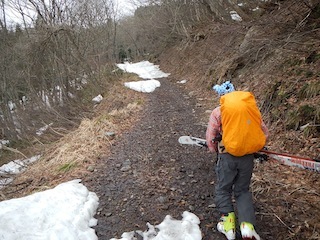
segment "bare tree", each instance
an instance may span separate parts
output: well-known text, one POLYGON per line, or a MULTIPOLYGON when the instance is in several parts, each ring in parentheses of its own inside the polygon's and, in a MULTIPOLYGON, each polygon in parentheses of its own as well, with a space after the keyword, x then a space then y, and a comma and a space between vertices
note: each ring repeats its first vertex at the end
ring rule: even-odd
POLYGON ((2 29, 6 30, 7 28, 6 16, 5 9, 5 1, 3 0, 1 0, 1 7, 2 19, 0 19, 0 25, 2 29))
POLYGON ((155 53, 160 52, 166 47, 175 43, 175 42, 193 38, 190 33, 195 26, 200 23, 209 20, 211 14, 208 10, 208 6, 199 1, 171 0, 148 1, 139 2, 139 6, 136 10, 134 15, 125 19, 120 22, 118 34, 118 41, 129 48, 133 52, 138 54, 155 53))
MULTIPOLYGON (((96 70, 112 59, 114 32, 114 14, 112 2, 108 0, 91 0, 87 1, 57 0, 46 1, 40 0, 8 0, 5 5, 21 15, 23 28, 17 26, 15 30, 10 31, 6 34, 0 30, 1 43, 0 48, 0 65, 0 124, 3 128, 1 132, 8 138, 13 139, 22 138, 51 119, 67 119, 64 115, 72 112, 71 108, 76 106, 75 96, 81 94, 78 89, 83 86, 83 82, 89 80, 99 90, 102 83, 96 70), (28 98, 28 103, 21 100, 28 98)), ((4 10, 4 0, 2 6, 4 10)))

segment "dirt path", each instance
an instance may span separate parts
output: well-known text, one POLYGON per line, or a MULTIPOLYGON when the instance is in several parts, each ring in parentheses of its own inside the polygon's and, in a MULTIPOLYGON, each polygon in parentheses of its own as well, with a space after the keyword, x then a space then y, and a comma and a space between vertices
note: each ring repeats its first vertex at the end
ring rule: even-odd
POLYGON ((213 192, 214 168, 213 156, 203 149, 194 147, 181 146, 177 141, 179 136, 190 134, 204 138, 206 127, 200 123, 199 117, 205 110, 200 107, 196 107, 195 101, 187 95, 178 85, 173 83, 168 79, 162 79, 160 88, 148 95, 147 103, 141 119, 131 131, 123 135, 111 149, 112 153, 108 158, 101 160, 98 172, 86 183, 92 191, 96 192, 100 199, 100 203, 97 215, 98 223, 96 230, 98 237, 102 240, 114 237, 120 238, 122 232, 137 230, 147 230, 146 223, 157 224, 163 221, 165 215, 170 215, 175 218, 181 219, 181 214, 186 210, 195 213, 201 220, 201 230, 204 235, 204 239, 224 239, 220 234, 212 231, 212 220, 217 221, 217 214, 211 206, 213 202, 213 192))
MULTIPOLYGON (((152 93, 147 95, 146 105, 140 119, 130 131, 122 134, 111 148, 111 154, 99 160, 96 172, 85 179, 84 184, 92 191, 96 192, 100 200, 99 208, 97 213, 98 225, 94 228, 100 240, 108 240, 114 237, 119 239, 122 233, 137 230, 146 231, 148 222, 154 225, 161 223, 167 214, 179 220, 183 211, 189 211, 196 214, 201 220, 200 228, 203 234, 203 240, 225 240, 224 236, 215 230, 218 214, 214 206, 214 156, 202 148, 180 145, 177 140, 182 135, 194 135, 202 138, 205 136, 206 124, 201 117, 207 109, 199 105, 200 101, 188 96, 185 85, 177 84, 175 79, 161 79, 161 87, 152 93)), ((252 188, 257 216, 257 230, 261 238, 265 240, 304 239, 317 239, 318 216, 318 175, 309 171, 284 166, 274 161, 270 161, 263 164, 256 164, 252 184, 252 188)))

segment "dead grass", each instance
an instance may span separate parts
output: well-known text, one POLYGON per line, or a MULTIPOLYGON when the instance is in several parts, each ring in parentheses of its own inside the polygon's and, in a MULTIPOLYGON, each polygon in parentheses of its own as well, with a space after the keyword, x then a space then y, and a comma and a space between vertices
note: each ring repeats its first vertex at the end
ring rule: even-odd
POLYGON ((318 205, 320 194, 319 190, 320 186, 318 179, 319 174, 315 172, 305 170, 294 167, 290 167, 282 165, 275 160, 270 160, 261 164, 256 164, 255 172, 252 179, 251 190, 257 204, 257 217, 271 226, 274 225, 282 226, 280 231, 276 233, 272 232, 272 236, 283 240, 285 235, 287 239, 301 239, 302 235, 305 239, 319 239, 319 233, 320 225, 317 217, 320 213, 320 209, 318 205))
POLYGON ((45 149, 41 158, 35 163, 29 166, 27 170, 16 177, 13 183, 1 190, 0 200, 8 199, 25 196, 31 193, 44 190, 55 186, 63 182, 77 178, 82 178, 94 171, 95 166, 97 159, 109 153, 109 148, 121 133, 132 126, 132 124, 138 117, 144 101, 144 95, 126 88, 123 85, 124 81, 132 81, 132 76, 128 76, 112 87, 104 100, 99 105, 95 107, 95 112, 91 119, 87 118, 83 119, 78 128, 64 135, 57 141, 45 146, 41 146, 45 149), (113 140, 105 133, 112 132, 116 134, 113 140))

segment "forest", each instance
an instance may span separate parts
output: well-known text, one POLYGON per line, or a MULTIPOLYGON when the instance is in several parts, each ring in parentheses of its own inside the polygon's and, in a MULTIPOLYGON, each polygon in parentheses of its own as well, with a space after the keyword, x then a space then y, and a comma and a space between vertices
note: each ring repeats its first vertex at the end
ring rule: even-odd
MULTIPOLYGON (((215 229, 215 209, 212 203, 214 176, 212 156, 202 149, 184 148, 178 144, 177 136, 191 134, 202 138, 212 109, 219 101, 211 87, 229 80, 239 89, 253 92, 270 133, 267 146, 272 151, 316 159, 320 159, 320 0, 127 0, 121 2, 114 0, 1 0, 0 8, 0 165, 19 159, 37 158, 22 174, 0 173, 0 181, 15 178, 7 185, 0 183, 0 201, 7 200, 40 192, 69 180, 78 179, 99 195, 100 204, 97 214, 99 224, 96 229, 99 238, 110 237, 151 221, 160 221, 167 213, 179 215, 186 209, 192 210, 200 216, 204 239, 219 239, 220 235, 215 229), (153 94, 138 93, 125 88, 123 83, 140 80, 138 76, 120 70, 116 64, 127 62, 137 63, 148 60, 170 76, 161 80, 161 87, 153 94), (104 99, 98 103, 93 101, 98 96, 104 99)), ((258 231, 263 239, 319 239, 319 189, 318 172, 283 165, 273 159, 255 166, 251 187, 259 220, 258 231)))
MULTIPOLYGON (((152 0, 146 1, 128 0, 128 4, 135 6, 135 11, 129 14, 123 14, 116 1, 106 0, 73 1, 63 0, 44 1, 40 0, 2 0, 1 4, 0 21, 1 53, 0 76, 0 139, 9 140, 12 146, 23 146, 35 138, 37 129, 47 126, 54 121, 61 129, 77 126, 83 117, 90 115, 92 98, 101 93, 101 89, 105 89, 103 94, 107 95, 110 88, 119 77, 119 73, 114 71, 116 62, 147 60, 161 64, 173 73, 188 76, 193 83, 205 92, 213 85, 232 78, 243 87, 248 87, 257 92, 263 113, 267 116, 268 122, 281 134, 285 130, 302 130, 303 146, 309 151, 310 143, 315 150, 310 153, 317 158, 317 148, 310 139, 319 139, 319 121, 320 117, 319 96, 320 88, 319 53, 319 24, 320 8, 319 1, 313 0, 241 0, 152 0), (13 14, 20 22, 13 22, 13 14)), ((44 138, 41 142, 52 141, 44 138)))

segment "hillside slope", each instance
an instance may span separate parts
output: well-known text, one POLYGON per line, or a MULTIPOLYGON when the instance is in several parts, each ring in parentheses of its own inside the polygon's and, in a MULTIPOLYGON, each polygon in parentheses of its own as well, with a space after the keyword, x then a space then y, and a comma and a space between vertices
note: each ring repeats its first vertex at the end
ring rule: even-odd
MULTIPOLYGON (((210 111, 218 104, 218 99, 211 89, 212 85, 231 79, 238 89, 248 89, 255 94, 271 134, 268 145, 271 150, 319 158, 320 152, 319 119, 320 109, 320 44, 316 12, 296 17, 296 24, 286 21, 286 8, 276 9, 259 22, 247 24, 236 23, 232 25, 224 25, 220 23, 207 23, 194 29, 189 40, 167 50, 159 58, 157 63, 163 71, 171 73, 171 77, 162 81, 164 88, 152 95, 136 93, 123 88, 123 82, 119 82, 118 91, 112 90, 105 100, 95 108, 95 116, 91 119, 84 119, 78 129, 65 135, 61 140, 53 144, 45 151, 42 160, 16 179, 9 187, 1 191, 1 200, 19 197, 51 187, 70 179, 81 178, 86 186, 98 193, 101 204, 98 212, 99 224, 96 229, 100 240, 108 239, 113 236, 120 237, 121 232, 142 229, 149 220, 154 224, 161 222, 167 213, 179 218, 182 210, 189 210, 198 214, 201 219, 201 226, 205 239, 223 239, 222 235, 216 232, 215 225, 218 217, 213 204, 214 166, 213 157, 201 149, 192 149, 175 145, 176 137, 182 133, 203 136, 210 111), (109 140, 105 134, 110 131, 117 132, 115 139, 109 140), (186 85, 177 85, 177 81, 187 79, 186 85), (127 165, 132 168, 125 172, 122 167, 127 165), (301 26, 296 28, 298 22, 301 26)), ((251 189, 253 193, 258 220, 257 230, 263 239, 320 239, 319 174, 304 170, 281 165, 273 160, 263 164, 256 164, 251 189)))
POLYGON ((167 50, 160 56, 160 64, 163 69, 179 79, 188 79, 188 87, 196 92, 198 96, 206 100, 208 109, 211 109, 219 103, 211 88, 215 84, 220 83, 230 79, 238 89, 247 89, 253 92, 258 100, 262 113, 272 133, 268 144, 273 150, 317 158, 320 158, 320 51, 319 6, 308 12, 304 3, 300 1, 285 1, 283 5, 267 14, 256 22, 246 23, 223 24, 214 22, 206 23, 194 29, 190 34, 191 39, 167 50))

